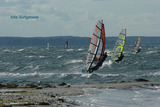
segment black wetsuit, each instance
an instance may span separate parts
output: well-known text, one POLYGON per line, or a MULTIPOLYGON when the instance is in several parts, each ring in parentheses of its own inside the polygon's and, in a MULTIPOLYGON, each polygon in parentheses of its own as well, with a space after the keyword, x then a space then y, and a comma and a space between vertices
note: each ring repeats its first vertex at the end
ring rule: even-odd
POLYGON ((102 59, 97 63, 97 65, 89 69, 88 72, 91 73, 95 70, 99 69, 99 67, 101 67, 104 61, 107 57, 107 53, 105 52, 102 59))
POLYGON ((117 62, 122 61, 123 57, 124 57, 123 52, 119 58, 118 56, 118 60, 114 60, 117 62))
POLYGON ((138 49, 136 53, 140 52, 140 49, 138 49))

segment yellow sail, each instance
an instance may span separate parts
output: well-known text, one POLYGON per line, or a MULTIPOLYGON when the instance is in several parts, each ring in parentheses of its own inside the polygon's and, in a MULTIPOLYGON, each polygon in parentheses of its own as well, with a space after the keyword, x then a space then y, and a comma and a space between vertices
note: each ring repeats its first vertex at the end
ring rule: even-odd
POLYGON ((117 40, 113 48, 111 55, 111 59, 114 61, 118 60, 122 53, 125 45, 126 33, 126 29, 122 29, 122 30, 119 35, 117 40))

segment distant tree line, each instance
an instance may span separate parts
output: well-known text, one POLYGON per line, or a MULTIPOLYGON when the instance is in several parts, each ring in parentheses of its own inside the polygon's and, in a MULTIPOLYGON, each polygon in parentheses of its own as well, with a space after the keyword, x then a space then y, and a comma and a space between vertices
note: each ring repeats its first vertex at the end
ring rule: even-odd
MULTIPOLYGON (((66 41, 68 41, 69 46, 88 46, 90 42, 91 37, 84 37, 68 36, 57 36, 53 37, 0 37, 0 46, 46 46, 48 42, 51 46, 64 46, 66 41)), ((159 46, 160 44, 160 37, 142 37, 142 42, 141 46, 159 46)), ((130 45, 134 46, 135 45, 135 41, 136 41, 138 37, 136 36, 131 36, 130 38, 130 36, 126 38, 126 45, 127 45, 131 46, 130 45)), ((117 37, 106 37, 106 45, 111 46, 115 44, 117 37)))

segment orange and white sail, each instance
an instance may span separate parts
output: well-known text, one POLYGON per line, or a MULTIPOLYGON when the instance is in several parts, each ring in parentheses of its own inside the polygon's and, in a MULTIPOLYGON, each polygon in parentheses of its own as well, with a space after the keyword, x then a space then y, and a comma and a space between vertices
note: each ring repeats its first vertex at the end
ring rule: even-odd
POLYGON ((68 47, 68 41, 66 41, 65 46, 64 48, 67 49, 68 47))
POLYGON ((87 71, 92 67, 96 66, 96 63, 103 58, 103 56, 105 49, 105 30, 104 26, 103 21, 98 21, 98 22, 95 27, 95 30, 92 36, 89 47, 85 62, 86 65, 86 69, 87 71))

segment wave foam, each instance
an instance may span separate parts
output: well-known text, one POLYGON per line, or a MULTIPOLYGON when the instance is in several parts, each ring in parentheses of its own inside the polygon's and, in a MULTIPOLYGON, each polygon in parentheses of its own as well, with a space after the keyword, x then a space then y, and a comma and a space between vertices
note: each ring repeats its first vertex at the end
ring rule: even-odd
POLYGON ((34 76, 40 77, 44 77, 57 76, 58 78, 62 78, 67 76, 70 75, 79 75, 82 73, 44 73, 40 72, 26 73, 16 73, 4 72, 0 72, 0 77, 36 77, 34 76))
POLYGON ((68 61, 66 64, 79 63, 84 61, 82 60, 70 60, 72 61, 68 61))
POLYGON ((8 49, 5 49, 4 52, 12 52, 8 49))
POLYGON ((95 74, 104 78, 105 77, 113 77, 124 76, 128 76, 125 74, 103 74, 97 73, 95 74))
POLYGON ((157 53, 157 51, 150 51, 146 52, 146 54, 150 54, 157 53))
POLYGON ((66 49, 66 51, 74 51, 74 49, 66 49))
POLYGON ((80 48, 76 51, 83 51, 85 49, 80 48))
POLYGON ((57 57, 58 59, 62 57, 63 56, 59 56, 57 57))
POLYGON ((160 76, 160 72, 153 72, 155 73, 144 74, 141 76, 149 76, 147 77, 154 76, 160 76))
POLYGON ((45 58, 45 56, 39 56, 39 58, 45 58))
POLYGON ((21 52, 25 50, 26 49, 20 49, 16 51, 21 52))
POLYGON ((105 62, 104 61, 102 67, 101 68, 107 67, 105 66, 111 67, 112 63, 113 64, 112 60, 109 60, 105 62))

